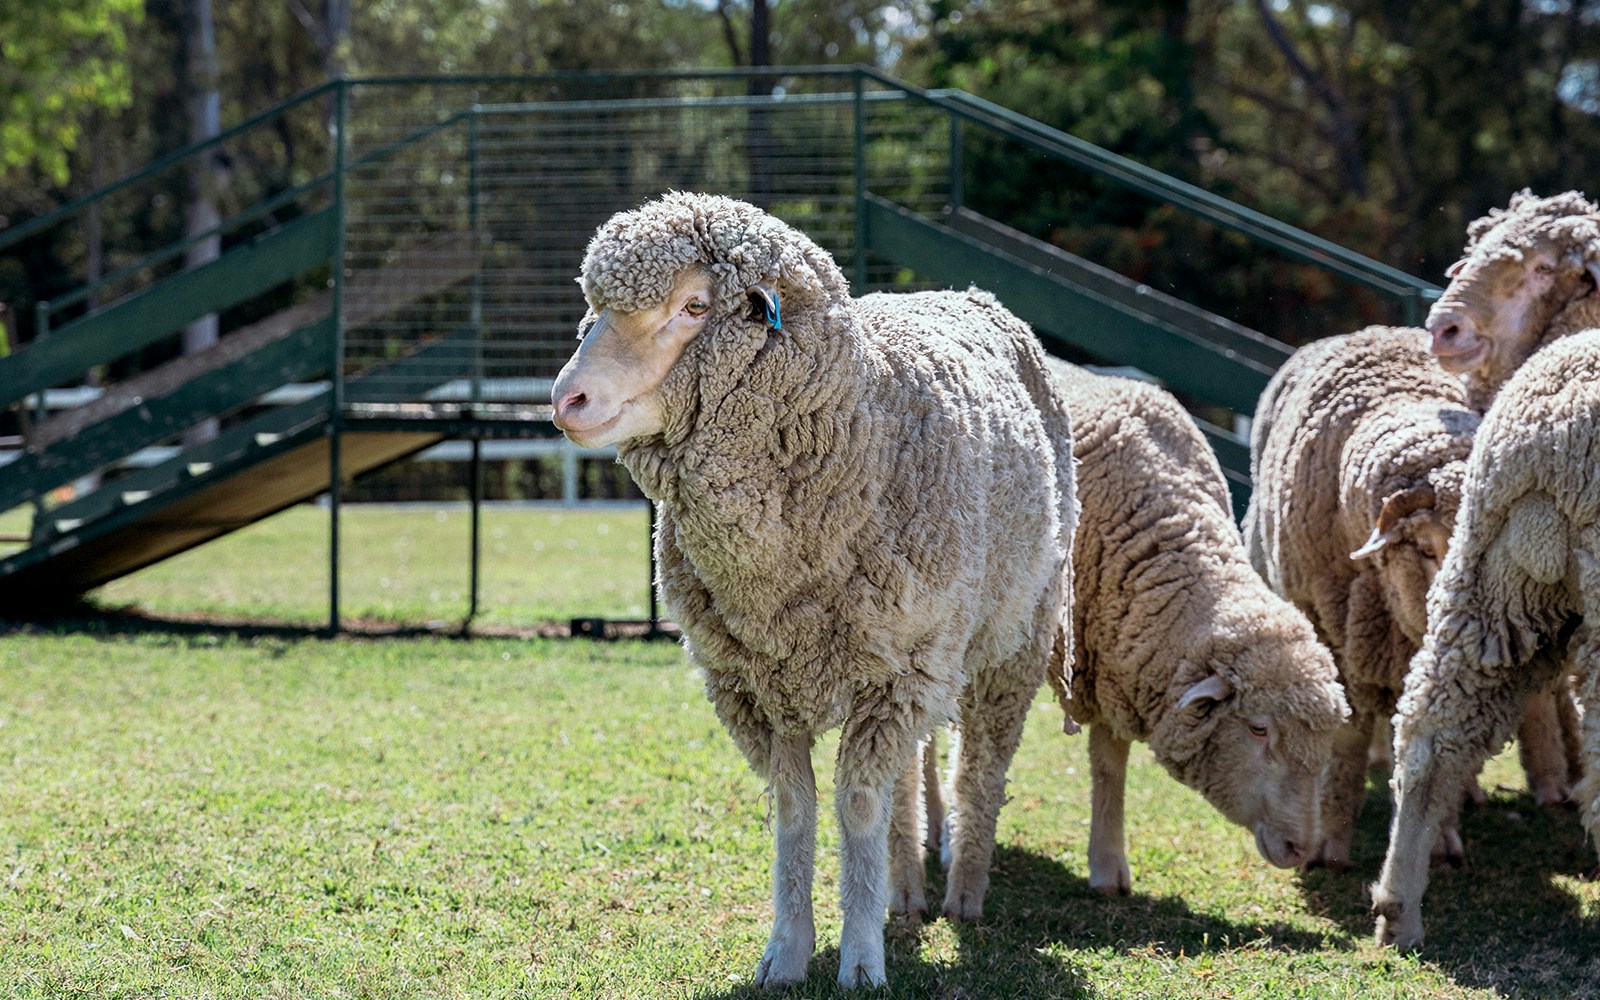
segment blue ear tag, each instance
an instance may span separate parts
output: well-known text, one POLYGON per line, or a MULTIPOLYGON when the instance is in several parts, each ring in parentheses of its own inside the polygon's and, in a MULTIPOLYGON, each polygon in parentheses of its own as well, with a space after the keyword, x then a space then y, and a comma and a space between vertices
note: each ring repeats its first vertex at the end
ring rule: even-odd
POLYGON ((766 309, 766 319, 769 326, 774 332, 782 332, 782 324, 778 296, 774 294, 767 300, 766 309))

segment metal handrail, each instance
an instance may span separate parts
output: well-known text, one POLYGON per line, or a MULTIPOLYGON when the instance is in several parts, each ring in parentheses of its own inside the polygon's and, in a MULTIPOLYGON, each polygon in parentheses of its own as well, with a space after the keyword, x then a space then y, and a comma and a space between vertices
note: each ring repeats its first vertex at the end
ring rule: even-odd
POLYGON ((900 81, 870 67, 858 67, 863 76, 883 86, 898 89, 962 119, 984 127, 1157 200, 1175 205, 1225 228, 1303 260, 1322 266, 1362 285, 1404 300, 1437 298, 1441 290, 1437 285, 1137 162, 959 89, 928 90, 900 81))

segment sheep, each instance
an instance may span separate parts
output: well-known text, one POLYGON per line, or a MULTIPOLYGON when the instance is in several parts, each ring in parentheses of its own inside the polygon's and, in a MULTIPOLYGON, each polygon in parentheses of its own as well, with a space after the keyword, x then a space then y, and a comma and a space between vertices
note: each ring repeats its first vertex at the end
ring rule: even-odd
POLYGON ((1155 386, 1125 378, 1095 374, 1063 364, 1054 368, 1072 419, 1081 516, 1072 552, 1075 598, 1072 613, 1070 673, 1059 656, 1048 678, 1067 716, 1066 726, 1088 725, 1093 800, 1088 858, 1090 887, 1109 895, 1130 893, 1131 877, 1125 849, 1123 789, 1130 742, 1147 741, 1155 757, 1177 780, 1197 790, 1228 819, 1253 831, 1259 853, 1276 866, 1293 867, 1305 861, 1316 842, 1320 774, 1347 709, 1331 657, 1301 613, 1270 591, 1248 562, 1219 464, 1195 424, 1172 396, 1155 386))
MULTIPOLYGON (((1386 859, 1372 894, 1378 942, 1411 951, 1422 944, 1421 899, 1429 876, 1425 850, 1461 779, 1505 743, 1525 694, 1552 682, 1569 663, 1580 679, 1582 700, 1592 707, 1600 693, 1600 484, 1600 330, 1587 330, 1560 339, 1535 352, 1503 386, 1479 428, 1466 468, 1462 504, 1450 549, 1428 597, 1428 626, 1423 645, 1411 663, 1396 717, 1395 807, 1386 859)), ((1585 828, 1600 842, 1600 714, 1589 710, 1581 721, 1586 773, 1576 792, 1585 828)))
POLYGON ((1470 407, 1484 413, 1503 384, 1540 345, 1585 325, 1551 326, 1551 320, 1571 302, 1595 295, 1600 273, 1600 208, 1575 190, 1542 199, 1525 189, 1512 197, 1506 210, 1495 210, 1469 224, 1465 255, 1448 269, 1449 285, 1431 308, 1425 324, 1431 336, 1430 350, 1443 368, 1461 377, 1470 407))
POLYGON ((589 306, 577 350, 552 387, 556 424, 579 445, 617 444, 621 460, 657 507, 658 586, 717 714, 754 770, 767 781, 775 812, 774 921, 754 978, 763 987, 802 981, 816 942, 811 900, 817 796, 809 751, 819 733, 842 726, 835 769, 843 923, 838 981, 844 987, 884 984, 884 914, 924 911, 922 843, 914 824, 893 823, 920 783, 919 745, 938 724, 956 718, 963 733, 954 778, 953 858, 942 907, 946 917, 967 920, 981 915, 1007 770, 1070 603, 1070 544, 1076 521, 1070 427, 1031 329, 980 290, 873 295, 853 300, 835 260, 803 234, 752 205, 721 196, 672 192, 603 223, 585 253, 580 282, 589 306))
MULTIPOLYGON (((1418 329, 1372 327, 1302 346, 1274 376, 1261 400, 1252 428, 1252 495, 1243 524, 1251 562, 1277 592, 1305 613, 1333 654, 1353 714, 1338 732, 1326 780, 1321 820, 1322 840, 1307 864, 1347 871, 1355 821, 1364 797, 1368 754, 1378 721, 1392 715, 1409 662, 1426 631, 1426 592, 1449 545, 1467 456, 1480 417, 1464 406, 1463 389, 1428 356, 1426 334, 1418 329)), ((1458 862, 1463 852, 1453 816, 1442 828, 1437 854, 1458 862)), ((1565 760, 1557 776, 1539 775, 1565 797, 1565 760)))

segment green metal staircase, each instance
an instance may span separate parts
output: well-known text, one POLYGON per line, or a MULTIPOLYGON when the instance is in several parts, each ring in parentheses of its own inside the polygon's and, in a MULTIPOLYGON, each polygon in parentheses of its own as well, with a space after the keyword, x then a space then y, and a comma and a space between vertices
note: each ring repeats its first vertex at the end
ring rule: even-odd
MULTIPOLYGON (((860 67, 771 70, 786 84, 775 97, 750 97, 744 73, 717 73, 331 82, 38 220, 0 232, 0 261, 23 242, 139 196, 138 185, 233 142, 253 142, 288 119, 334 106, 336 143, 326 170, 237 213, 219 229, 236 240, 218 259, 184 270, 176 262, 188 242, 133 253, 109 276, 87 275, 69 295, 36 305, 34 336, 0 361, 0 404, 20 420, 24 446, 0 470, 0 511, 30 509, 32 526, 11 551, 0 550, 0 607, 14 611, 63 603, 106 582, 327 492, 336 516, 341 483, 452 437, 551 436, 540 394, 566 355, 581 302, 571 283, 585 240, 606 216, 667 188, 698 187, 761 199, 847 261, 859 291, 912 284, 986 287, 1036 328, 1051 349, 1145 372, 1207 412, 1246 414, 1291 347, 980 214, 961 203, 961 151, 974 142, 1007 142, 1172 205, 1394 298, 1400 321, 1418 319, 1434 287, 961 92, 921 91, 860 67), (39 405, 51 392, 166 343, 194 318, 275 301, 267 315, 228 331, 213 348, 169 360, 104 386, 88 405, 48 414, 39 405), (725 177, 699 151, 758 133, 776 144, 745 162, 768 172, 759 192, 746 191, 751 176, 725 177), (184 432, 211 419, 223 422, 215 438, 183 446, 184 432), (641 164, 636 151, 675 144, 685 153, 641 164), (273 392, 299 386, 298 401, 271 405, 273 392)), ((1196 417, 1215 449, 1241 510, 1249 489, 1248 447, 1231 426, 1196 417)), ((337 544, 330 586, 337 623, 337 544)))

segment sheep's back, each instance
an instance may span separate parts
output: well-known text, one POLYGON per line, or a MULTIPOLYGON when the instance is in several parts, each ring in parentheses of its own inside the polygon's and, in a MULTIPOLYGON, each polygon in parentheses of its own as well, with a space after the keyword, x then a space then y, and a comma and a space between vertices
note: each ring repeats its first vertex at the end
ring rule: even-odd
POLYGON ((1146 739, 1149 720, 1160 716, 1184 642, 1207 635, 1215 624, 1216 602, 1267 589, 1247 565, 1240 536, 1233 522, 1226 483, 1213 453, 1191 418, 1167 392, 1144 383, 1061 365, 1053 367, 1072 418, 1081 522, 1073 546, 1075 603, 1072 614, 1076 652, 1068 708, 1079 722, 1107 721, 1128 738, 1146 739))
POLYGON ((1415 402, 1422 412, 1465 405, 1460 387, 1441 370, 1426 351, 1423 331, 1404 328, 1372 327, 1350 334, 1327 338, 1301 349, 1286 363, 1292 382, 1275 399, 1269 425, 1253 455, 1256 474, 1252 504, 1261 552, 1254 560, 1267 567, 1266 577, 1277 591, 1307 612, 1324 637, 1337 637, 1343 622, 1330 619, 1321 596, 1346 590, 1358 569, 1347 556, 1364 542, 1371 525, 1344 517, 1341 510, 1341 470, 1348 464, 1350 440, 1377 409, 1415 402))

